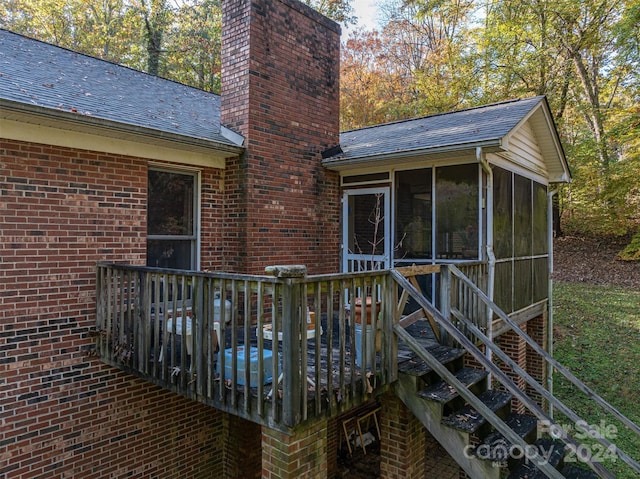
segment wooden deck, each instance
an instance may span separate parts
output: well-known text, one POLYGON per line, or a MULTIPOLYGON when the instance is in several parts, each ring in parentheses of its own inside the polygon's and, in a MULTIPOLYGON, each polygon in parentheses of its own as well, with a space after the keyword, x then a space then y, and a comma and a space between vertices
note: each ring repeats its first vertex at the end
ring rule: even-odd
MULTIPOLYGON (((97 269, 97 352, 103 361, 177 393, 255 422, 286 431, 314 418, 340 415, 393 385, 400 371, 420 372, 425 366, 409 349, 398 343, 392 327, 402 319, 409 296, 395 287, 388 271, 377 271, 311 276, 291 268, 274 267, 274 276, 266 276, 170 270, 124 265, 100 264, 97 269), (355 335, 359 328, 358 309, 364 294, 374 307, 367 317, 375 334, 355 335), (366 369, 359 368, 355 353, 359 337, 367 352, 366 369), (306 339, 307 310, 317 318, 312 338, 306 339), (268 324, 282 339, 276 345, 261 333, 268 324), (242 353, 232 354, 247 345, 254 348, 255 361, 242 353), (219 350, 216 346, 216 337, 225 337, 219 350)), ((408 328, 430 350, 439 348, 431 323, 419 321, 408 328)), ((403 274, 439 276, 440 265, 408 268, 403 274)), ((475 302, 466 300, 467 291, 446 286, 444 301, 448 304, 449 291, 476 310, 475 302)), ((474 264, 469 267, 481 272, 483 265, 474 264)), ((413 313, 407 324, 419 317, 413 313)))

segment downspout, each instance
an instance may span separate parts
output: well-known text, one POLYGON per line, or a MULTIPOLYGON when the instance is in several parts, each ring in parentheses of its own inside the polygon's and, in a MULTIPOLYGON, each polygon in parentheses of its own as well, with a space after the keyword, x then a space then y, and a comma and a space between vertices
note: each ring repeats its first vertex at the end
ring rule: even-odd
MULTIPOLYGON (((553 328, 554 324, 553 319, 553 279, 554 266, 553 243, 553 196, 558 193, 557 187, 547 190, 547 219, 548 239, 547 237, 549 251, 548 258, 548 268, 549 272, 548 279, 548 283, 547 330, 547 351, 549 355, 553 357, 553 328)), ((547 389, 550 395, 553 396, 553 379, 554 367, 549 363, 547 363, 547 389)), ((549 401, 549 415, 553 420, 553 406, 549 401)))
MULTIPOLYGON (((493 246, 493 171, 483 154, 482 147, 476 147, 476 158, 478 162, 487 176, 486 211, 487 225, 486 230, 486 253, 488 264, 487 295, 493 303, 494 298, 495 266, 495 258, 493 246)), ((493 310, 488 306, 487 309, 487 329, 485 333, 489 340, 493 342, 493 310)), ((486 347, 486 356, 489 361, 492 361, 492 354, 490 349, 486 347)), ((489 376, 487 384, 491 384, 491 379, 489 376)))

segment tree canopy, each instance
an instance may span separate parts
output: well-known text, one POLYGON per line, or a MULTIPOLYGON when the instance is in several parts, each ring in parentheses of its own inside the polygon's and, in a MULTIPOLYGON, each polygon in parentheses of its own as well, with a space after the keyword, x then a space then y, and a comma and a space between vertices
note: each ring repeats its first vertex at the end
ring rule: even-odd
MULTIPOLYGON (((575 181, 561 189, 560 202, 564 229, 621 235, 639 229, 640 217, 640 5, 636 0, 529 0, 380 0, 381 24, 379 31, 352 30, 343 39, 341 78, 342 95, 341 124, 346 129, 452 110, 513 98, 544 94, 548 98, 575 181)), ((220 91, 221 0, 4 0, 0 5, 0 26, 32 37, 213 92, 220 91)), ((309 5, 350 28, 356 23, 351 0, 304 0, 309 5)))

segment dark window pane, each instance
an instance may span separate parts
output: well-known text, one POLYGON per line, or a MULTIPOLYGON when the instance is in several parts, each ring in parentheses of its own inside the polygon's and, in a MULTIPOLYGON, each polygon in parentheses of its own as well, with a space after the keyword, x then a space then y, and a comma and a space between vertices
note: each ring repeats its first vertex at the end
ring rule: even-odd
POLYGON ((478 164, 436 168, 436 252, 438 258, 463 259, 473 259, 478 257, 479 240, 478 233, 478 221, 479 217, 478 204, 479 187, 478 182, 478 164))
POLYGON ((532 181, 519 175, 514 175, 514 257, 528 256, 532 255, 532 181))
POLYGON ((148 177, 148 235, 185 235, 190 236, 194 235, 194 187, 195 179, 194 175, 162 171, 150 170, 148 177))
POLYGON ((396 245, 393 256, 397 259, 431 259, 432 231, 431 225, 432 217, 432 176, 431 169, 424 169, 398 172, 396 176, 396 245))
POLYGON ((547 221, 547 192, 545 186, 537 183, 533 183, 533 252, 535 255, 542 254, 547 254, 549 251, 547 229, 548 226, 547 221))
POLYGON ((512 289, 513 287, 513 266, 511 261, 504 262, 500 262, 495 264, 495 278, 494 301, 502 310, 508 313, 513 311, 512 289))
POLYGON ((513 229, 512 173, 499 167, 494 167, 493 172, 493 182, 494 186, 493 195, 493 210, 494 253, 497 258, 508 258, 513 256, 513 229))
POLYGON ((538 258, 534 259, 533 283, 533 301, 536 302, 548 298, 548 257, 543 258, 538 258))
POLYGON ((350 228, 352 234, 349 238, 349 249, 351 253, 367 255, 385 255, 384 207, 384 194, 373 194, 349 195, 349 221, 354 221, 350 228))
POLYGON ((192 269, 192 246, 193 242, 189 240, 151 240, 147 239, 147 265, 153 267, 189 270, 192 269))
POLYGON ((532 267, 533 263, 532 259, 514 260, 514 303, 513 307, 515 312, 533 303, 532 267))

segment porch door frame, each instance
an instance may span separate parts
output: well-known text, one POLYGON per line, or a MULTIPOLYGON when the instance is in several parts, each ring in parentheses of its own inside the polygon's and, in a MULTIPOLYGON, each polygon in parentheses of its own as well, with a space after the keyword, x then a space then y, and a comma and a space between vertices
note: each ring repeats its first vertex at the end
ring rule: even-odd
POLYGON ((366 271, 374 268, 366 267, 375 264, 377 269, 386 269, 390 268, 392 259, 391 254, 392 235, 391 222, 391 190, 390 186, 383 186, 381 187, 367 187, 350 189, 344 190, 342 202, 342 225, 343 229, 342 238, 342 272, 366 271), (383 254, 373 254, 360 251, 356 252, 349 251, 349 239, 353 237, 352 224, 350 220, 349 201, 351 196, 366 195, 375 195, 382 194, 383 201, 382 210, 383 218, 381 223, 383 231, 382 232, 384 240, 383 254), (353 265, 359 265, 358 269, 354 269, 353 265))

